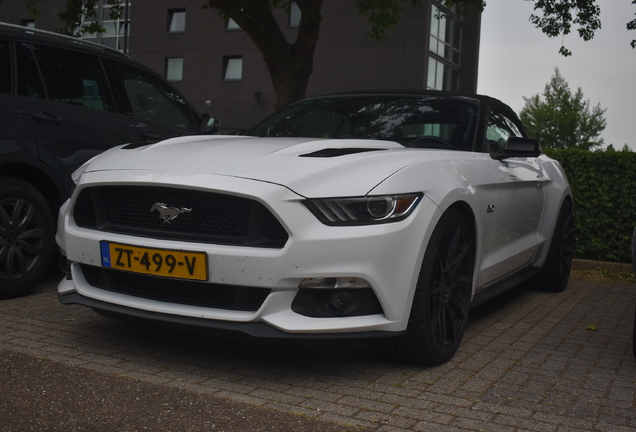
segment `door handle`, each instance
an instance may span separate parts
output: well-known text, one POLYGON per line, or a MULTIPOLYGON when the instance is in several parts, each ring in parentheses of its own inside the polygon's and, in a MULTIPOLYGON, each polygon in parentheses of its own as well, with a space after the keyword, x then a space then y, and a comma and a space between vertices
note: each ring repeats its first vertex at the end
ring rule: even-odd
POLYGON ((51 121, 55 123, 56 124, 61 124, 64 120, 64 118, 55 116, 49 113, 43 112, 39 112, 41 113, 36 113, 32 114, 32 118, 37 121, 51 121))

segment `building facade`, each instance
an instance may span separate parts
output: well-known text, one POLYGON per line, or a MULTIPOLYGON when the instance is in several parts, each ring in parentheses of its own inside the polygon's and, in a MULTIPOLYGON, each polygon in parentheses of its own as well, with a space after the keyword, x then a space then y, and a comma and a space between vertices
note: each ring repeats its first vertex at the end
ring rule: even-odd
MULTIPOLYGON (((99 16, 106 32, 100 35, 84 35, 84 37, 126 52, 134 59, 152 68, 167 78, 203 113, 207 113, 222 122, 222 130, 246 129, 271 113, 275 102, 273 87, 265 64, 260 53, 248 36, 234 22, 221 19, 216 9, 202 8, 203 0, 128 0, 120 20, 110 19, 107 4, 99 16)), ((370 23, 356 11, 354 0, 325 0, 322 9, 322 22, 314 59, 314 70, 307 89, 307 96, 347 91, 389 89, 436 89, 472 93, 476 92, 481 14, 463 14, 443 8, 441 4, 433 0, 422 0, 419 7, 408 7, 397 25, 388 31, 388 38, 380 43, 370 37, 370 23)), ((0 4, 0 20, 14 24, 30 25, 47 30, 55 30, 62 26, 56 15, 65 5, 65 0, 46 0, 40 17, 35 20, 30 18, 22 0, 3 0, 0 4)), ((276 10, 276 18, 288 41, 294 42, 300 17, 298 2, 291 2, 289 10, 276 10)))

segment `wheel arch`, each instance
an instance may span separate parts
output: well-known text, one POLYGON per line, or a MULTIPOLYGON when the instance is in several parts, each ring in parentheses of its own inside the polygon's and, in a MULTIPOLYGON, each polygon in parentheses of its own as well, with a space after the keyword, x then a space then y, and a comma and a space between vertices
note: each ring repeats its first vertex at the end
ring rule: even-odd
POLYGON ((438 207, 440 215, 432 228, 432 235, 428 236, 423 248, 423 260, 417 260, 420 268, 415 289, 411 295, 407 326, 403 333, 395 338, 382 340, 382 348, 391 354, 409 361, 426 365, 439 365, 449 360, 455 353, 463 337, 471 295, 471 287, 468 280, 474 274, 476 251, 476 219, 471 207, 467 202, 459 200, 442 209, 438 207), (472 240, 473 256, 472 271, 465 247, 472 240), (459 229, 468 235, 455 236, 459 229), (448 248, 440 246, 449 244, 448 248))
POLYGON ((467 223, 472 237, 475 250, 475 268, 477 268, 478 251, 480 246, 480 241, 477 230, 478 221, 472 206, 466 201, 462 200, 457 200, 443 210, 442 213, 443 214, 452 209, 457 211, 463 216, 467 223))
POLYGON ((48 203, 55 218, 59 208, 68 197, 68 194, 61 180, 53 173, 48 172, 47 168, 34 166, 33 164, 22 161, 12 161, 10 162, 0 163, 0 172, 2 176, 19 178, 31 184, 42 193, 48 203))
POLYGON ((533 265, 536 267, 543 267, 546 261, 550 247, 552 242, 553 234, 557 224, 558 218, 565 204, 569 202, 573 217, 575 212, 573 196, 569 188, 563 194, 557 202, 553 203, 546 202, 546 205, 544 211, 544 219, 539 230, 540 240, 543 240, 545 246, 541 249, 540 254, 535 261, 533 265), (549 214, 549 220, 545 219, 549 214))
POLYGON ((477 243, 477 239, 476 235, 477 231, 476 217, 472 208, 466 201, 456 201, 443 212, 445 212, 451 209, 455 209, 461 213, 469 224, 469 228, 471 229, 471 235, 473 236, 473 240, 477 243))
POLYGON ((478 243, 477 232, 477 221, 473 209, 468 202, 461 200, 457 200, 452 203, 443 209, 438 207, 439 211, 435 219, 431 220, 431 225, 428 230, 428 234, 424 237, 424 241, 421 245, 420 250, 414 271, 412 287, 410 286, 408 304, 405 305, 405 311, 410 311, 412 307, 417 279, 418 274, 423 262, 425 252, 431 239, 431 235, 442 218, 444 214, 451 210, 457 210, 467 223, 475 246, 475 259, 474 268, 477 268, 478 243))

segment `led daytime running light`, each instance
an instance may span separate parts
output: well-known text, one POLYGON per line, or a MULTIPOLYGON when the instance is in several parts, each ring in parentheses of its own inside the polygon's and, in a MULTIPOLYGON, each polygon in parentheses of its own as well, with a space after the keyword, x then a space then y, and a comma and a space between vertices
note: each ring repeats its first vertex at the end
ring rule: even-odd
POLYGON ((369 283, 363 279, 355 277, 335 277, 331 278, 317 277, 315 278, 308 278, 301 281, 298 288, 325 289, 339 289, 362 288, 370 288, 369 283))
POLYGON ((393 222, 401 220, 408 216, 415 207, 422 197, 422 193, 410 193, 412 194, 335 198, 309 199, 303 202, 320 221, 328 225, 364 225, 387 222, 393 222))

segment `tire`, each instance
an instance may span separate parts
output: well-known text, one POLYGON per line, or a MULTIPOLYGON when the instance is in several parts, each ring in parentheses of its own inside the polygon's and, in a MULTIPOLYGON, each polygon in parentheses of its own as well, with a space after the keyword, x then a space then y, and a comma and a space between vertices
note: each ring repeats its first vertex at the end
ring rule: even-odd
POLYGON ((443 215, 434 230, 426 250, 417 283, 408 325, 406 333, 398 337, 380 341, 385 351, 404 360, 430 366, 443 364, 452 358, 461 343, 467 323, 472 290, 473 274, 475 259, 475 242, 473 233, 462 214, 452 208, 443 215))
POLYGON ((636 358, 636 310, 635 312, 634 320, 633 337, 633 354, 636 358))
POLYGON ((52 258, 55 253, 55 224, 50 207, 41 193, 31 184, 18 178, 10 177, 0 177, 0 298, 6 298, 15 297, 27 294, 42 278, 49 268, 52 258))
MULTIPOLYGON (((635 276, 636 274, 636 227, 633 232, 632 239, 632 247, 631 245, 632 253, 632 265, 635 276)), ((636 310, 635 312, 634 320, 633 337, 633 354, 636 358, 636 310)))
POLYGON ((574 227, 572 205, 570 201, 566 200, 563 204, 559 214, 546 260, 537 281, 540 286, 551 292, 561 292, 565 290, 567 286, 571 272, 574 249, 574 227))

